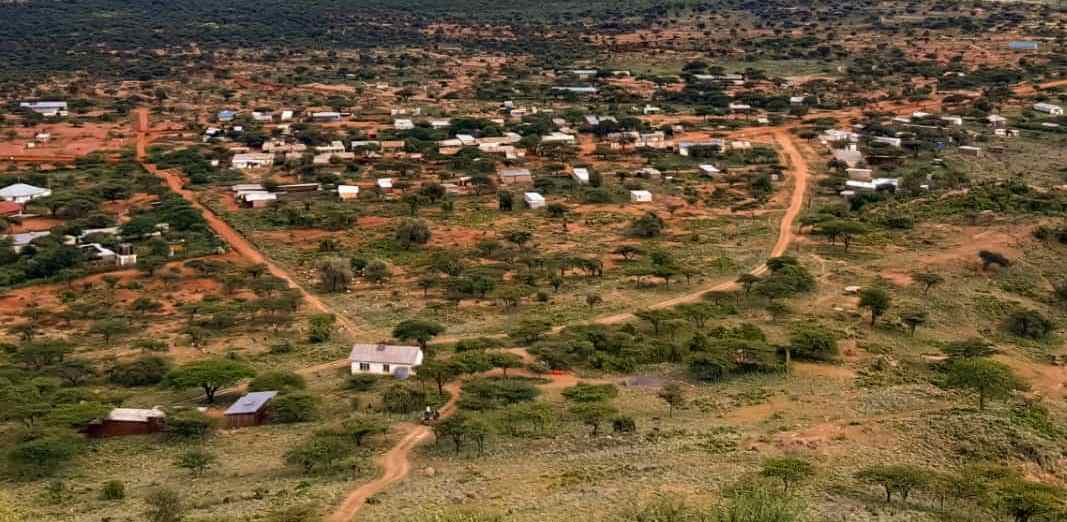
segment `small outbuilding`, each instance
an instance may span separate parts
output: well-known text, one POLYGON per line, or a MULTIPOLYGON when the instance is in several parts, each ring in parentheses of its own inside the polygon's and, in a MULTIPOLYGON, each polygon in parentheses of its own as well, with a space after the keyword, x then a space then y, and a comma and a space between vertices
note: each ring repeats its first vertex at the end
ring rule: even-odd
POLYGON ((337 185, 337 191, 338 195, 341 200, 352 200, 358 198, 359 192, 360 190, 358 186, 352 185, 337 185))
POLYGON ((638 203, 645 203, 652 202, 652 192, 645 190, 630 190, 630 196, 631 202, 638 203))
POLYGON ((523 168, 506 168, 499 171, 498 175, 501 183, 507 185, 513 184, 530 183, 532 182, 532 176, 530 170, 523 168))
POLYGON ((110 411, 107 416, 91 423, 85 428, 85 433, 92 438, 104 438, 118 436, 135 435, 155 433, 162 431, 165 425, 165 413, 157 407, 151 409, 117 408, 110 411))
POLYGON ((571 174, 572 179, 581 185, 588 184, 590 181, 590 173, 588 169, 584 168, 573 168, 571 174))
POLYGON ((524 194, 524 202, 527 207, 531 209, 536 209, 544 207, 546 203, 544 198, 541 194, 534 192, 528 192, 524 194))
POLYGON ((53 192, 49 189, 30 185, 23 183, 17 183, 0 189, 0 200, 16 203, 23 204, 38 198, 50 196, 53 192))
POLYGON ((269 419, 268 407, 270 402, 278 393, 277 391, 262 391, 249 393, 241 397, 226 410, 224 415, 227 428, 234 428, 261 425, 269 419))

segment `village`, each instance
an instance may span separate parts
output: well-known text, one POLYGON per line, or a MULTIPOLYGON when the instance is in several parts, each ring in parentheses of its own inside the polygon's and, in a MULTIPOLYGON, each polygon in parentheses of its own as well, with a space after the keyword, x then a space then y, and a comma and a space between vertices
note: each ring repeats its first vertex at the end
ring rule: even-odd
MULTIPOLYGON (((6 468, 0 512, 13 520, 532 521, 577 516, 590 520, 902 521, 1055 520, 1067 513, 1067 479, 1063 475, 1064 390, 1067 215, 1067 70, 1062 61, 1063 39, 1043 36, 1067 22, 1064 11, 1021 6, 1028 24, 983 40, 932 35, 899 47, 886 46, 878 23, 840 40, 845 49, 816 68, 808 59, 765 59, 746 43, 722 56, 704 51, 694 24, 725 23, 714 14, 654 30, 585 37, 596 56, 545 64, 536 53, 435 46, 226 55, 179 78, 85 84, 81 78, 5 92, 0 118, 0 286, 0 441, 6 468), (748 505, 772 506, 780 518, 738 515, 748 505)), ((757 26, 742 29, 749 40, 800 48, 813 25, 775 33, 757 26)), ((511 37, 488 26, 477 29, 495 41, 511 37)), ((457 27, 437 25, 423 33, 455 35, 457 27)))

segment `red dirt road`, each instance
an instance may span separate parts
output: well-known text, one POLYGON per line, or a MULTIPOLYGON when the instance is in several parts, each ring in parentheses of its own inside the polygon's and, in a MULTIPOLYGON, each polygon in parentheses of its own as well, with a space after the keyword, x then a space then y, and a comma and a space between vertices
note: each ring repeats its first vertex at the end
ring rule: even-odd
POLYGON ((145 169, 163 179, 171 190, 179 195, 200 212, 213 231, 236 252, 252 263, 265 265, 271 274, 285 281, 290 287, 299 291, 306 302, 313 308, 322 313, 334 314, 340 326, 354 336, 359 335, 359 329, 346 317, 333 311, 327 304, 304 288, 287 272, 264 255, 249 241, 230 226, 210 209, 199 203, 194 193, 184 188, 184 181, 176 172, 156 169, 156 166, 145 161, 146 156, 147 136, 149 131, 148 114, 147 109, 139 108, 134 111, 136 119, 135 125, 137 132, 136 151, 137 159, 145 169))

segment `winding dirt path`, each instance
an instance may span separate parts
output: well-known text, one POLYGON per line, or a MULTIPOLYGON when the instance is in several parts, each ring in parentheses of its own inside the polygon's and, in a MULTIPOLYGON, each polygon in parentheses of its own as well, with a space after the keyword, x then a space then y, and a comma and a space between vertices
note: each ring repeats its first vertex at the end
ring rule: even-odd
POLYGON ((184 181, 179 174, 170 170, 160 170, 154 165, 146 161, 146 150, 150 128, 148 109, 138 107, 134 112, 136 119, 135 128, 137 132, 136 147, 136 159, 149 172, 163 179, 171 191, 179 195, 200 212, 212 230, 236 252, 252 263, 265 265, 271 274, 285 281, 289 287, 298 290, 306 303, 319 312, 333 314, 337 319, 338 324, 351 335, 356 336, 360 331, 354 324, 342 314, 337 313, 327 304, 304 288, 287 272, 268 258, 243 236, 229 225, 211 209, 199 203, 194 193, 184 188, 184 181))
MULTIPOLYGON (((399 426, 407 431, 397 443, 377 460, 383 471, 380 477, 357 488, 349 493, 335 511, 323 520, 327 522, 349 522, 365 504, 368 498, 385 490, 395 483, 404 479, 411 471, 410 455, 413 449, 432 436, 432 430, 428 425, 405 423, 399 426)), ((454 414, 460 393, 460 383, 454 382, 444 387, 451 395, 450 399, 440 410, 442 420, 454 414)))

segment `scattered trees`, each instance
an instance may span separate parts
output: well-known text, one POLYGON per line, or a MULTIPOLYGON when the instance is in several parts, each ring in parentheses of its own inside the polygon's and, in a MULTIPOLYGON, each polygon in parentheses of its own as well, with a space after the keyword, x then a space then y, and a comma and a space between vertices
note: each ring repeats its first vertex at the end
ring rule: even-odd
POLYGON ((254 373, 251 369, 244 365, 235 361, 224 359, 211 359, 189 364, 172 370, 167 374, 166 381, 170 386, 177 388, 186 388, 201 387, 208 403, 214 403, 215 395, 219 389, 232 385, 244 378, 253 377, 254 373))
POLYGON ((888 310, 891 304, 891 299, 888 293, 885 289, 878 287, 868 287, 861 290, 860 295, 859 307, 869 309, 871 316, 871 326, 875 325, 878 318, 888 310))
POLYGON ((396 325, 392 333, 393 337, 402 341, 412 340, 416 341, 421 348, 425 350, 429 341, 434 337, 444 332, 447 329, 442 325, 438 323, 430 321, 411 319, 413 320, 405 320, 396 325))
POLYGON ((947 387, 971 391, 977 395, 979 410, 984 410, 987 400, 995 400, 1006 399, 1013 391, 1025 389, 1025 384, 1017 378, 1010 368, 1002 363, 988 359, 971 357, 955 360, 950 367, 946 383, 947 387))
POLYGON ((814 468, 808 461, 795 457, 784 456, 780 457, 771 458, 764 461, 760 474, 765 477, 782 480, 784 492, 788 494, 792 485, 810 477, 814 474, 814 468))

